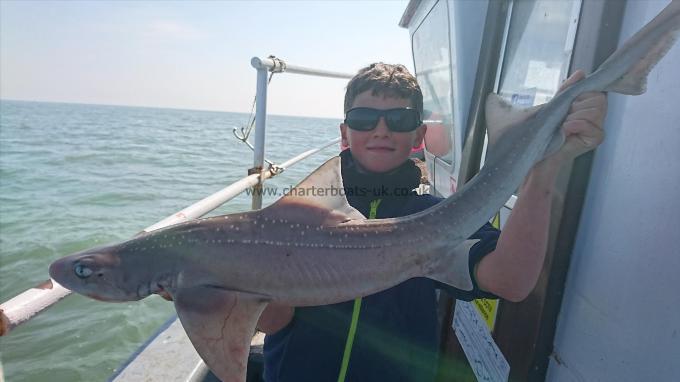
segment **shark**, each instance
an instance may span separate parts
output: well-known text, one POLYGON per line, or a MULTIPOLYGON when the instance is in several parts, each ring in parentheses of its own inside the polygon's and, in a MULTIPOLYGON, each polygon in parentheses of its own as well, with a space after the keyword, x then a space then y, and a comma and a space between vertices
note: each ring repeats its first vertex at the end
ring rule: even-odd
POLYGON ((468 265, 468 251, 476 241, 467 239, 497 212, 519 186, 534 164, 559 147, 564 140, 560 127, 573 101, 581 93, 599 91, 635 95, 644 93, 647 75, 676 41, 680 27, 680 0, 673 0, 666 8, 609 57, 595 72, 561 92, 546 104, 531 109, 517 109, 493 93, 487 98, 486 109, 490 144, 485 164, 479 173, 451 196, 425 211, 401 218, 368 220, 348 204, 344 196, 338 156, 328 160, 281 199, 261 210, 193 220, 139 235, 124 242, 85 250, 57 260, 50 265, 49 272, 53 280, 73 291, 101 301, 137 301, 153 294, 166 293, 172 297, 179 318, 190 340, 206 363, 222 381, 237 382, 245 380, 250 341, 261 313, 272 302, 292 306, 311 306, 335 303, 378 292, 414 277, 428 277, 464 290, 473 288, 468 265))

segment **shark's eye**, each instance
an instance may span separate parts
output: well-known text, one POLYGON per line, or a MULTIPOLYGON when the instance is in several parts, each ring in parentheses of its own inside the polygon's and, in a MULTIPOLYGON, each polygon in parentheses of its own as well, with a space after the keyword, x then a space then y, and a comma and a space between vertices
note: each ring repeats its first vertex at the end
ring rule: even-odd
POLYGON ((75 271, 76 276, 82 279, 89 277, 93 273, 92 269, 89 268, 81 264, 76 264, 74 268, 74 273, 75 271))

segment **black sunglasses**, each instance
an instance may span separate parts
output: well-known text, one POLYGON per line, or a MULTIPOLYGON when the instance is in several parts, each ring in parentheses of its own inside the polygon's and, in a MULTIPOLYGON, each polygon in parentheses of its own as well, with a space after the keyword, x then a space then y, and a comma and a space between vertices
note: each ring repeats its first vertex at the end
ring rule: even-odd
POLYGON ((423 124, 419 113, 416 109, 408 108, 397 108, 385 110, 363 107, 349 109, 345 115, 344 123, 348 125, 350 129, 364 132, 373 130, 377 125, 381 117, 384 117, 388 129, 393 132, 411 132, 423 124))

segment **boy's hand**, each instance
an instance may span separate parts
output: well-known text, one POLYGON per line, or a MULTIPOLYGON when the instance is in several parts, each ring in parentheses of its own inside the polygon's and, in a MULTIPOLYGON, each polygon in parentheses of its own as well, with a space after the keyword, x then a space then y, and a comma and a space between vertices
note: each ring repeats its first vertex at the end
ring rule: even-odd
POLYGON ((294 308, 289 306, 282 305, 275 303, 269 303, 259 318, 257 325, 257 329, 269 335, 279 331, 289 324, 292 321, 294 313, 294 308))
MULTIPOLYGON (((577 157, 582 154, 592 150, 602 143, 604 137, 603 124, 607 109, 607 98, 605 93, 599 92, 583 93, 577 97, 572 104, 571 108, 562 125, 561 128, 566 137, 563 146, 554 154, 547 159, 555 159, 561 162, 569 161, 577 157)), ((581 69, 574 73, 563 83, 558 92, 562 91, 571 85, 583 79, 585 75, 581 69)))

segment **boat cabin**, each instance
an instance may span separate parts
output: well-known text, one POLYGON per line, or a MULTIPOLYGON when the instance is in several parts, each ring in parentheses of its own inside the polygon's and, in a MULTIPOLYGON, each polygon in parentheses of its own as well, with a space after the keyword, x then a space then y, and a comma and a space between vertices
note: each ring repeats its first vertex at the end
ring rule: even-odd
MULTIPOLYGON (((554 200, 549 249, 541 278, 532 294, 522 303, 478 299, 472 303, 443 301, 442 361, 439 372, 440 380, 471 381, 614 381, 675 380, 680 374, 680 306, 676 293, 680 258, 673 239, 680 202, 680 150, 680 110, 676 107, 680 91, 680 49, 674 46, 649 78, 647 93, 637 97, 610 94, 605 143, 595 152, 581 156, 560 177, 558 194, 563 196, 554 200)), ((461 1, 411 0, 399 24, 410 32, 415 71, 424 94, 427 129, 425 157, 434 193, 447 197, 483 167, 486 148, 484 104, 487 93, 497 93, 513 104, 530 107, 550 101, 565 78, 576 69, 592 73, 616 48, 664 8, 670 1, 569 0, 461 1)), ((502 226, 515 201, 512 197, 495 221, 502 226)))

